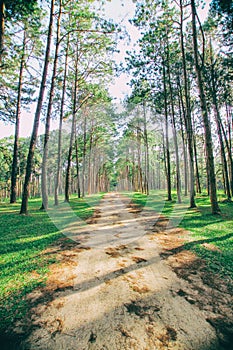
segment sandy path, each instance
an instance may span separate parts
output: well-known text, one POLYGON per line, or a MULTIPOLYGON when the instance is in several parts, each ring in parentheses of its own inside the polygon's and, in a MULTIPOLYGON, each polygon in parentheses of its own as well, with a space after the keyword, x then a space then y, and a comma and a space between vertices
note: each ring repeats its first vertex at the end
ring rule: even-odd
POLYGON ((99 216, 95 223, 83 228, 73 226, 70 231, 90 248, 79 252, 76 258, 77 266, 71 266, 74 276, 72 289, 56 293, 53 300, 49 304, 40 305, 33 316, 34 330, 24 343, 22 349, 59 350, 63 349, 70 350, 119 350, 128 349, 143 350, 164 349, 201 350, 220 349, 214 328, 206 320, 206 314, 180 295, 178 291, 187 289, 187 282, 179 278, 160 257, 157 240, 147 233, 147 228, 156 218, 147 217, 143 214, 136 216, 127 209, 127 202, 117 194, 109 193, 101 202, 99 208, 99 216))

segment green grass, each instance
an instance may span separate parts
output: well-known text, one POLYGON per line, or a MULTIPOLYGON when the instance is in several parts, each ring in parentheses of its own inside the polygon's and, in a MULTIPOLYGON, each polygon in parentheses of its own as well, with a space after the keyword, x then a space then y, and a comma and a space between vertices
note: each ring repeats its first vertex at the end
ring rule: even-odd
POLYGON ((212 215, 209 197, 206 195, 202 195, 196 198, 197 209, 188 209, 189 203, 188 197, 184 199, 184 203, 180 204, 176 203, 176 197, 174 193, 173 196, 174 200, 170 202, 166 201, 166 193, 163 191, 152 191, 148 197, 145 195, 139 193, 129 194, 134 202, 140 206, 155 210, 168 218, 171 226, 181 227, 189 231, 192 239, 192 241, 187 241, 182 248, 191 250, 195 252, 205 260, 210 270, 223 276, 233 278, 233 203, 228 203, 223 201, 224 197, 222 194, 219 195, 221 215, 212 215), (218 249, 214 250, 208 249, 202 245, 205 243, 213 245, 218 249))
MULTIPOLYGON (((50 264, 56 262, 56 256, 42 253, 50 244, 62 236, 60 230, 78 216, 82 220, 92 216, 93 208, 98 203, 103 194, 88 197, 84 200, 71 198, 71 209, 61 205, 62 217, 58 209, 58 215, 48 217, 47 213, 39 210, 41 203, 41 199, 31 199, 29 203, 29 216, 19 216, 20 204, 10 205, 6 203, 0 203, 0 266, 1 270, 0 279, 0 333, 6 331, 15 321, 20 319, 27 313, 28 307, 26 295, 38 286, 45 284, 48 270, 50 264)), ((233 278, 232 252, 233 248, 233 203, 220 203, 222 214, 218 216, 212 216, 208 196, 200 196, 197 200, 198 210, 188 210, 188 203, 178 204, 174 201, 170 202, 165 201, 165 191, 155 191, 148 197, 138 193, 127 193, 138 205, 152 209, 168 217, 173 225, 182 227, 191 232, 192 240, 184 243, 184 249, 189 249, 195 252, 206 260, 210 270, 228 277, 233 278), (205 248, 202 244, 206 242, 215 245, 220 251, 213 251, 205 248)))
POLYGON ((25 216, 19 215, 20 204, 14 204, 0 203, 0 267, 1 271, 0 278, 0 332, 4 332, 17 320, 22 318, 26 313, 28 309, 27 299, 24 297, 35 288, 45 283, 49 266, 56 261, 56 256, 42 253, 51 243, 63 236, 59 229, 65 226, 69 221, 69 215, 73 218, 78 217, 83 220, 91 216, 93 212, 93 208, 98 202, 103 195, 99 194, 88 197, 84 200, 79 200, 72 197, 70 204, 72 209, 68 215, 68 220, 62 219, 62 225, 60 225, 61 215, 56 216, 57 222, 52 220, 45 211, 40 211, 41 199, 31 199, 29 202, 29 215, 25 216))

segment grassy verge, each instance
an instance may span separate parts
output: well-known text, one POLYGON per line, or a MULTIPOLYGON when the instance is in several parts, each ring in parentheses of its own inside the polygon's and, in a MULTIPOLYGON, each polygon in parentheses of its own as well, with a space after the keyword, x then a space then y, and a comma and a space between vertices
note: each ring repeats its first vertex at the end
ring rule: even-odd
MULTIPOLYGON (((50 264, 56 262, 56 255, 49 255, 43 254, 43 250, 47 248, 51 243, 60 238, 63 234, 58 230, 59 225, 51 219, 46 212, 39 210, 41 203, 41 199, 31 199, 29 205, 29 216, 19 216, 20 203, 11 205, 4 203, 0 203, 0 266, 1 270, 0 281, 0 333, 4 332, 8 328, 17 320, 21 319, 26 314, 28 307, 25 295, 30 292, 36 287, 45 283, 48 270, 50 264)), ((83 219, 90 217, 93 213, 93 208, 99 201, 102 195, 89 196, 86 200, 71 198, 71 211, 73 215, 83 219)))
POLYGON ((233 203, 228 203, 223 201, 223 195, 219 196, 220 201, 221 215, 216 216, 211 214, 210 202, 207 195, 203 195, 196 198, 198 209, 188 209, 189 203, 187 197, 182 204, 177 204, 175 200, 171 202, 165 201, 166 195, 164 191, 152 191, 148 197, 139 193, 135 193, 130 195, 134 203, 138 204, 139 206, 155 210, 168 218, 170 224, 176 227, 178 226, 187 230, 191 233, 192 241, 184 244, 184 249, 188 249, 193 251, 203 258, 204 258, 210 270, 226 277, 233 279, 233 203))

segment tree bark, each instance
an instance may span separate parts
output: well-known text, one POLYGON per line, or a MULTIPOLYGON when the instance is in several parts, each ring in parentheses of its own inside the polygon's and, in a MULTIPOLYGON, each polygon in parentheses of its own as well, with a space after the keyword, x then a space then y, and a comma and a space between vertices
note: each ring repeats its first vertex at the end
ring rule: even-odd
POLYGON ((75 147, 76 163, 76 167, 77 183, 77 188, 78 198, 81 198, 80 181, 80 177, 79 164, 78 147, 78 144, 77 135, 75 135, 75 147))
POLYGON ((181 108, 182 98, 182 94, 180 94, 179 99, 179 107, 180 125, 181 129, 182 145, 183 151, 184 169, 184 195, 187 196, 188 194, 188 172, 187 155, 186 144, 183 122, 183 118, 181 108))
POLYGON ((197 193, 201 194, 201 189, 200 178, 199 171, 198 158, 197 153, 196 140, 194 135, 193 136, 194 155, 195 162, 196 174, 196 189, 197 193))
POLYGON ((145 171, 144 184, 145 194, 148 195, 149 195, 149 150, 148 139, 147 128, 146 111, 145 100, 143 103, 143 118, 144 138, 145 156, 145 171))
POLYGON ((5 22, 5 2, 4 0, 0 0, 0 71, 2 67, 2 59, 4 48, 4 40, 5 22))
POLYGON ((29 149, 27 160, 26 171, 24 185, 22 201, 21 207, 20 214, 26 214, 28 210, 28 206, 29 190, 30 180, 32 169, 32 163, 34 155, 38 132, 40 117, 42 106, 46 84, 46 80, 48 71, 51 42, 52 36, 53 22, 54 4, 55 0, 51 0, 49 26, 48 30, 46 50, 45 57, 43 73, 41 82, 39 95, 35 115, 33 129, 29 149))
POLYGON ((91 162, 92 158, 92 148, 94 127, 93 126, 93 120, 92 118, 91 125, 90 135, 89 146, 88 164, 88 177, 87 175, 88 183, 88 195, 89 195, 93 192, 92 179, 92 166, 91 162))
POLYGON ((72 118, 72 124, 70 138, 70 142, 68 155, 66 172, 65 183, 65 202, 69 202, 70 180, 71 174, 70 175, 71 169, 72 153, 74 136, 76 124, 75 118, 77 114, 73 113, 72 118))
POLYGON ((228 168, 226 156, 224 146, 223 137, 222 133, 220 120, 221 120, 217 98, 216 83, 216 76, 214 66, 213 54, 213 50, 211 42, 210 43, 210 49, 211 69, 211 92, 213 103, 215 120, 216 122, 219 141, 221 154, 222 162, 224 185, 226 193, 228 200, 231 200, 231 194, 229 178, 228 168))
POLYGON ((72 124, 70 138, 70 142, 68 156, 67 162, 68 161, 67 165, 65 183, 65 202, 69 202, 70 179, 71 164, 72 158, 73 141, 74 139, 76 127, 76 119, 77 103, 78 83, 78 64, 79 56, 78 47, 77 45, 77 50, 75 62, 75 75, 74 88, 73 99, 72 118, 72 124))
POLYGON ((163 76, 164 96, 164 101, 165 121, 165 145, 166 151, 165 149, 166 159, 166 164, 167 172, 166 170, 167 186, 167 200, 170 201, 172 200, 171 189, 171 172, 170 153, 169 141, 168 132, 168 106, 167 95, 166 78, 165 63, 163 59, 163 76))
POLYGON ((18 86, 17 105, 16 110, 15 131, 14 145, 13 156, 12 166, 11 177, 11 186, 10 203, 16 203, 17 195, 17 181, 18 159, 18 153, 19 131, 20 124, 21 110, 21 100, 23 81, 23 76, 25 65, 25 58, 26 36, 26 26, 24 29, 23 43, 21 60, 20 65, 19 79, 18 86))
POLYGON ((182 203, 181 196, 181 185, 180 170, 180 166, 179 155, 177 137, 176 126, 175 115, 174 102, 173 89, 171 81, 170 64, 169 43, 167 43, 167 72, 168 84, 170 92, 170 96, 171 102, 170 100, 171 107, 172 123, 172 127, 174 142, 175 149, 176 167, 176 181, 177 197, 178 203, 182 203))
POLYGON ((192 18, 192 27, 193 45, 194 53, 195 67, 200 98, 201 107, 203 124, 204 124, 205 139, 205 143, 206 147, 208 168, 210 191, 210 198, 212 210, 212 214, 220 214, 220 209, 218 205, 217 196, 216 181, 214 161, 213 152, 211 131, 210 124, 207 107, 202 74, 202 69, 199 63, 198 50, 197 36, 196 21, 196 15, 197 17, 196 11, 195 0, 191 0, 192 18))
POLYGON ((228 140, 226 133, 226 132, 222 123, 221 118, 219 121, 221 128, 224 140, 226 145, 228 156, 230 171, 230 179, 231 193, 233 197, 233 160, 231 148, 231 139, 228 140))
POLYGON ((227 101, 226 104, 226 110, 228 127, 227 130, 228 128, 227 134, 228 132, 228 140, 226 134, 226 133, 223 127, 222 126, 223 131, 224 139, 226 139, 226 143, 228 155, 230 171, 230 175, 231 191, 232 197, 233 195, 233 166, 232 147, 232 130, 233 126, 232 115, 232 109, 228 104, 227 106, 227 101))
POLYGON ((87 136, 86 132, 87 122, 86 111, 84 111, 84 123, 83 140, 83 161, 82 178, 82 195, 83 199, 85 195, 85 181, 86 163, 86 150, 87 136))
POLYGON ((190 103, 188 84, 187 69, 185 51, 184 41, 183 24, 184 20, 183 15, 183 0, 180 0, 180 38, 182 57, 182 63, 184 83, 185 101, 185 126, 187 135, 188 143, 189 160, 189 164, 190 172, 189 170, 190 178, 190 208, 195 208, 196 206, 195 200, 194 179, 194 166, 193 143, 193 138, 192 121, 190 103))
POLYGON ((57 168, 55 180, 54 200, 54 204, 56 207, 59 203, 58 196, 58 192, 60 180, 61 166, 61 161, 62 141, 62 128, 64 112, 65 97, 66 91, 68 64, 69 41, 69 36, 68 34, 66 48, 65 61, 64 70, 63 83, 61 102, 59 120, 59 124, 58 145, 58 149, 57 164, 57 168))
POLYGON ((137 141, 137 164, 138 170, 137 174, 138 178, 138 190, 141 192, 143 192, 143 180, 142 176, 141 161, 141 141, 140 128, 138 124, 137 128, 136 135, 137 141))
POLYGON ((42 205, 41 209, 43 209, 47 210, 48 208, 48 200, 47 177, 47 167, 48 149, 50 133, 50 127, 51 119, 52 107, 54 96, 55 82, 57 74, 57 67, 59 50, 60 42, 60 28, 62 9, 62 5, 61 0, 60 0, 59 5, 59 9, 57 21, 57 31, 56 38, 55 53, 53 66, 53 70, 50 89, 49 100, 47 109, 46 122, 44 140, 44 144, 42 164, 41 188, 42 196, 42 205))

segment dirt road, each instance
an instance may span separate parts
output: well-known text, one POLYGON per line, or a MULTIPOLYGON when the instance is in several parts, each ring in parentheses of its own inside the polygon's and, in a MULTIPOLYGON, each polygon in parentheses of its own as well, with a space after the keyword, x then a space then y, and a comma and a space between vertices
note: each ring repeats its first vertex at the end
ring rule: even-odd
MULTIPOLYGON (((85 227, 73 226, 68 229, 81 244, 72 247, 64 252, 59 270, 56 266, 49 279, 47 288, 54 291, 51 300, 45 300, 32 309, 30 320, 34 329, 23 343, 21 349, 46 350, 126 350, 130 349, 141 350, 170 349, 191 350, 212 350, 221 349, 215 329, 207 320, 208 316, 207 311, 199 309, 192 298, 184 297, 184 291, 189 289, 189 282, 177 276, 161 256, 156 233, 152 233, 150 229, 156 221, 156 213, 146 213, 136 214, 129 210, 127 200, 115 193, 111 193, 106 195, 100 204, 95 218, 85 227)), ((42 291, 37 291, 28 296, 33 300, 40 298, 42 291)))

